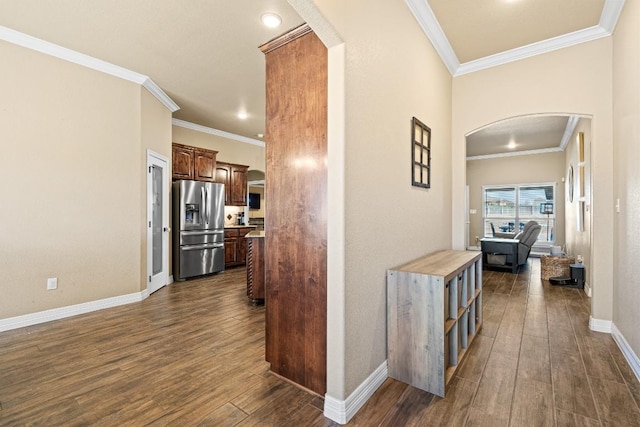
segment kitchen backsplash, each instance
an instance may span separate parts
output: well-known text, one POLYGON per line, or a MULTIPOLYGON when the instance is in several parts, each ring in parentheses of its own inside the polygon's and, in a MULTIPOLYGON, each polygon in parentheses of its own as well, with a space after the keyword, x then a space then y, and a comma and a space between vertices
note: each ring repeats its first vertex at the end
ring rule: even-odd
MULTIPOLYGON (((225 206, 225 226, 238 225, 238 214, 246 211, 249 208, 234 206, 225 206)), ((245 219, 247 216, 245 213, 245 219)))

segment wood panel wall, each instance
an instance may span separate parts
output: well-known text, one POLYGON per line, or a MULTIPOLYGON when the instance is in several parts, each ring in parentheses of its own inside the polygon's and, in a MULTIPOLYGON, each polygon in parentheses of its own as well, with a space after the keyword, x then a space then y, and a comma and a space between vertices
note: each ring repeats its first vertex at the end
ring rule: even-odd
POLYGON ((326 392, 326 363, 327 207, 327 49, 308 26, 303 26, 261 48, 266 55, 266 151, 265 198, 268 202, 265 209, 266 327, 266 360, 271 363, 271 370, 320 395, 326 392))

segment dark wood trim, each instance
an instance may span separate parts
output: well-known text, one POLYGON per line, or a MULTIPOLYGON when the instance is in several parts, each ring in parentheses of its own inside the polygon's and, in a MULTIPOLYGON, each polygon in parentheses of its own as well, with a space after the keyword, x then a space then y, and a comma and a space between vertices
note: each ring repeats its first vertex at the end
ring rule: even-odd
POLYGON ((306 23, 282 35, 263 44, 258 48, 265 54, 266 54, 306 34, 312 32, 311 27, 306 23))

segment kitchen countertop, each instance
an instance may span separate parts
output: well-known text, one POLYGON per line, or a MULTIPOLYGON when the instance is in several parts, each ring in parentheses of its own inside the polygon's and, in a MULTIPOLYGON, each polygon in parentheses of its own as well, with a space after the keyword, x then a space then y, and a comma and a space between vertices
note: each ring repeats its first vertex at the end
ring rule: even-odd
POLYGON ((225 229, 242 228, 255 228, 258 226, 254 225, 225 225, 224 227, 225 229))
POLYGON ((245 237, 248 238, 263 238, 265 237, 265 233, 264 230, 256 230, 248 233, 245 237))

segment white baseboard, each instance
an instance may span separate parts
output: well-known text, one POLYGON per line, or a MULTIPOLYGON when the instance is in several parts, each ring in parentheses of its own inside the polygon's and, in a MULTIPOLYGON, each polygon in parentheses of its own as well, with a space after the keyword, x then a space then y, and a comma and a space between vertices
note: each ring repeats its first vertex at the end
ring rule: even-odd
POLYGON ((612 333, 612 321, 597 319, 590 316, 589 327, 592 331, 607 333, 612 333))
POLYGON ((593 296, 592 295, 592 292, 590 287, 588 283, 586 282, 584 283, 584 287, 583 289, 585 294, 589 297, 593 296))
POLYGON ((325 395, 324 410, 324 416, 340 424, 346 424, 357 412, 383 383, 386 379, 388 375, 388 367, 386 359, 366 380, 357 387, 355 391, 348 396, 346 400, 340 400, 332 397, 327 394, 325 395))
POLYGON ((638 380, 640 380, 640 360, 616 326, 612 323, 612 329, 611 333, 614 340, 617 344, 635 375, 638 380))
POLYGON ((47 310, 39 312, 2 319, 0 319, 0 332, 38 324, 86 313, 141 301, 145 299, 149 296, 147 289, 143 291, 79 304, 47 310))

